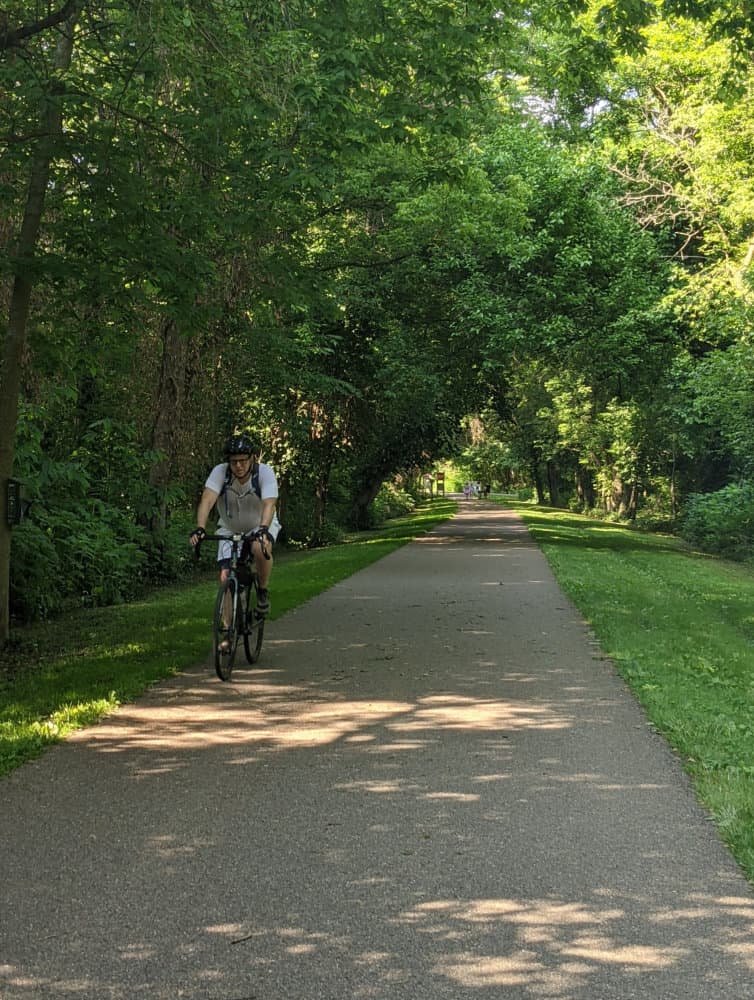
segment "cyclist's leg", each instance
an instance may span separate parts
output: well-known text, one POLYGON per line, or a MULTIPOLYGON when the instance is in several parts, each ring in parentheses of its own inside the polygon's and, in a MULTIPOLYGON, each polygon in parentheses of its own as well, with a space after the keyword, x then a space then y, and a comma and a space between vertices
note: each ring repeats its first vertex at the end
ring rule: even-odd
POLYGON ((273 561, 272 554, 272 539, 265 539, 265 547, 269 558, 264 555, 260 541, 255 539, 252 545, 252 552, 256 577, 256 610, 259 615, 267 615, 270 610, 270 604, 268 590, 273 561))
MULTIPOLYGON (((231 604, 231 592, 226 589, 222 613, 223 622, 226 628, 230 625, 232 609, 231 604)), ((220 567, 219 580, 220 587, 223 587, 228 578, 230 565, 230 559, 222 559, 217 561, 220 567)))
POLYGON ((251 546, 258 583, 258 588, 267 590, 273 563, 273 543, 271 539, 265 537, 264 542, 269 558, 265 558, 262 549, 261 543, 257 538, 253 541, 251 546))

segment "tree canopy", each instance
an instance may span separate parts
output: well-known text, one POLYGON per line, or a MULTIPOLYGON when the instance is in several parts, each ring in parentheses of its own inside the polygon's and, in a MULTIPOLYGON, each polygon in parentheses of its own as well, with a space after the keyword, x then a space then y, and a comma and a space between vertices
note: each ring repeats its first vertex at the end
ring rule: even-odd
POLYGON ((674 0, 490 5, 473 0, 179 3, 119 0, 10 1, 0 17, 0 298, 3 306, 3 357, 0 372, 0 481, 21 478, 34 505, 20 528, 0 523, 0 634, 7 635, 10 618, 52 612, 69 601, 124 600, 148 578, 176 575, 196 493, 228 430, 247 427, 260 436, 282 482, 281 515, 291 541, 318 545, 346 526, 365 526, 381 484, 462 454, 502 485, 532 485, 541 500, 672 522, 692 499, 750 475, 752 191, 752 79, 745 46, 751 29, 745 5, 674 0))

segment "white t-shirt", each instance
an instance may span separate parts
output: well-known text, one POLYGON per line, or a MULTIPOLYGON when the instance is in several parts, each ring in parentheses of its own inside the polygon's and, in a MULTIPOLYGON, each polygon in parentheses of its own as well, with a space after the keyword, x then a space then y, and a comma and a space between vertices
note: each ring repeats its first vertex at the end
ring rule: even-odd
MULTIPOLYGON (((218 534, 244 533, 259 527, 261 520, 262 500, 278 498, 278 486, 275 474, 271 467, 260 462, 258 466, 258 481, 261 494, 261 499, 253 489, 251 475, 245 484, 241 485, 234 476, 228 488, 223 489, 226 479, 228 463, 221 463, 213 468, 205 483, 205 487, 219 494, 215 507, 218 517, 218 534)), ((275 513, 269 527, 270 533, 275 540, 281 526, 275 513)), ((230 547, 221 542, 219 545, 218 558, 228 558, 231 552, 224 553, 222 549, 230 547)))

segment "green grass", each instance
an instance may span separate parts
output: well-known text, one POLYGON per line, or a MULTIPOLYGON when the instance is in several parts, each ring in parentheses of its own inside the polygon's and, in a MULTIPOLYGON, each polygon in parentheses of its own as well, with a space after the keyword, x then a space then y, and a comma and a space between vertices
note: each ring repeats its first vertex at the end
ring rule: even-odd
POLYGON ((644 533, 567 513, 516 503, 505 504, 519 510, 548 560, 561 586, 590 624, 604 653, 610 658, 645 709, 648 719, 676 750, 692 778, 699 798, 714 818, 722 836, 750 880, 754 883, 754 573, 747 567, 695 553, 673 538, 644 533))
MULTIPOLYGON (((116 707, 133 699, 161 679, 198 663, 209 654, 216 579, 212 556, 207 553, 198 583, 159 591, 148 599, 113 608, 82 610, 54 621, 16 630, 0 664, 0 776, 44 752, 46 748, 73 730, 94 723, 116 707)), ((452 515, 456 503, 437 499, 375 531, 352 535, 345 543, 313 551, 276 554, 272 584, 272 620, 375 561, 452 515)))

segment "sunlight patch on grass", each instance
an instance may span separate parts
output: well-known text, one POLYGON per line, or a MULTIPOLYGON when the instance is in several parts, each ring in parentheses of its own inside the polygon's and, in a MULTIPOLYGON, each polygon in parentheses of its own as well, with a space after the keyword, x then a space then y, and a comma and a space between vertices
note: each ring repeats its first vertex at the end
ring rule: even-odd
POLYGON ((108 697, 96 699, 90 701, 64 705, 56 711, 45 721, 44 725, 62 735, 74 729, 95 723, 109 712, 118 707, 120 702, 113 691, 108 697))

